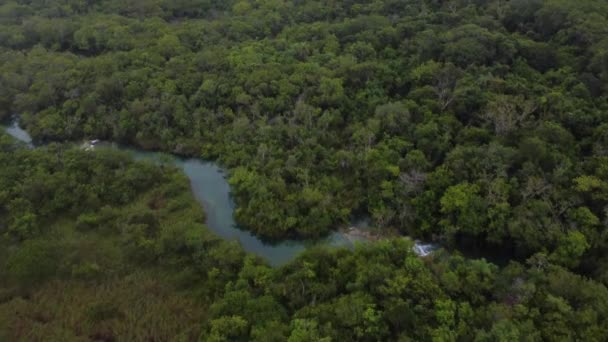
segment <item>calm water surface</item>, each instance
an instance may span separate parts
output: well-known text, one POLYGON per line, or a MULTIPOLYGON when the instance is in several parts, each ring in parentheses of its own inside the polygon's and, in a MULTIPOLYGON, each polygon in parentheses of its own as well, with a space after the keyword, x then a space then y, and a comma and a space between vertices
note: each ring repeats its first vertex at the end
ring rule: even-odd
MULTIPOLYGON (((213 162, 191 158, 180 158, 162 153, 144 151, 132 148, 119 147, 113 144, 102 144, 103 148, 107 147, 116 148, 129 152, 135 159, 142 160, 168 161, 183 170, 190 180, 192 190, 196 198, 204 208, 208 227, 219 236, 228 240, 238 240, 246 251, 259 255, 272 265, 277 266, 292 260, 295 256, 308 247, 313 245, 324 244, 335 246, 352 246, 351 242, 340 233, 336 232, 324 240, 315 242, 285 241, 275 244, 271 244, 264 242, 248 231, 239 229, 233 217, 235 206, 230 195, 230 188, 223 169, 213 162)), ((28 133, 19 127, 16 121, 12 125, 4 127, 5 131, 15 138, 32 146, 32 140, 28 133)))
MULTIPOLYGON (((226 178, 225 171, 214 162, 191 158, 181 158, 162 153, 145 151, 133 148, 119 147, 118 145, 105 143, 95 148, 117 148, 129 152, 135 159, 140 160, 168 161, 183 170, 190 180, 192 190, 197 200, 201 203, 205 210, 207 226, 220 237, 229 240, 238 240, 246 251, 260 256, 273 266, 279 266, 291 260, 306 248, 316 245, 323 244, 338 247, 352 247, 352 242, 339 232, 334 232, 326 239, 314 242, 292 241, 285 241, 275 244, 266 243, 251 233, 238 228, 233 216, 235 206, 230 195, 230 188, 226 178)), ((29 134, 19 126, 18 122, 14 121, 10 126, 4 126, 5 132, 33 148, 33 143, 29 134)), ((439 246, 416 241, 414 250, 418 255, 425 256, 429 254, 439 246)), ((369 219, 356 220, 352 225, 361 229, 369 228, 369 219)), ((360 238, 350 238, 355 241, 365 241, 360 238)))
MULTIPOLYGON (((250 232, 240 229, 236 223, 233 216, 235 206, 230 194, 230 188, 226 178, 226 174, 224 170, 213 162, 190 158, 169 157, 173 164, 183 170, 190 180, 192 190, 196 198, 204 206, 208 227, 222 238, 230 240, 234 239, 238 240, 246 251, 257 254, 267 260, 270 264, 275 266, 283 264, 294 258, 299 253, 309 246, 321 243, 337 246, 351 246, 350 242, 340 233, 334 233, 326 239, 315 243, 298 241, 284 241, 277 244, 271 244, 264 242, 250 232)), ((162 154, 167 159, 167 154, 143 151, 131 148, 122 148, 129 152, 137 159, 158 160, 162 154)))

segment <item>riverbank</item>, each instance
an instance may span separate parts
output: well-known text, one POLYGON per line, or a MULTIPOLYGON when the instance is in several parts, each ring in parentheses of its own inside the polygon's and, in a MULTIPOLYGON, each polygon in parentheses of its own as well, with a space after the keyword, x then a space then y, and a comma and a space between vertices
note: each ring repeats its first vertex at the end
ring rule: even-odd
MULTIPOLYGON (((339 233, 352 244, 359 242, 374 242, 385 239, 398 238, 404 238, 411 239, 409 236, 400 234, 397 230, 391 229, 373 229, 369 227, 364 227, 350 226, 339 229, 339 233)), ((412 249, 419 257, 426 257, 439 248, 438 245, 431 243, 425 243, 421 241, 412 239, 414 244, 412 249)))
MULTIPOLYGON (((306 241, 287 240, 277 243, 266 243, 252 233, 239 227, 234 218, 235 205, 232 199, 230 187, 225 177, 225 172, 217 163, 196 158, 184 158, 177 156, 168 157, 166 153, 146 151, 130 147, 121 146, 108 142, 102 142, 95 140, 95 145, 90 140, 79 146, 84 149, 93 150, 100 148, 113 148, 122 150, 130 154, 137 160, 163 160, 171 163, 183 171, 185 175, 189 178, 192 192, 204 209, 207 227, 220 237, 226 240, 235 240, 239 242, 245 251, 255 254, 263 258, 272 266, 280 266, 290 261, 307 248, 320 244, 336 247, 352 247, 355 242, 372 241, 377 241, 381 239, 400 236, 397 231, 379 230, 371 229, 367 219, 356 221, 349 227, 333 232, 326 238, 316 242, 306 241)), ((5 131, 15 138, 32 146, 32 140, 28 133, 20 127, 16 119, 11 125, 5 127, 5 131)), ((414 251, 416 252, 420 243, 415 241, 414 251)))

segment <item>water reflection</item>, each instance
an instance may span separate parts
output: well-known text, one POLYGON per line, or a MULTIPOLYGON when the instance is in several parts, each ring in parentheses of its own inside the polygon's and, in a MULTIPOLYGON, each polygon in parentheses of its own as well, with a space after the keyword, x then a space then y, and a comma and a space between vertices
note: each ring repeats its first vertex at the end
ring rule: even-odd
MULTIPOLYGON (((226 178, 226 172, 214 162, 191 158, 181 158, 163 153, 144 151, 133 148, 119 146, 115 144, 99 143, 86 142, 82 147, 88 150, 100 148, 116 148, 128 152, 137 160, 147 160, 169 162, 183 170, 190 180, 192 190, 196 198, 204 207, 208 227, 219 236, 228 240, 238 240, 246 251, 260 256, 273 266, 281 265, 291 260, 305 249, 313 245, 323 244, 339 247, 352 247, 354 241, 365 242, 365 238, 350 239, 343 233, 335 232, 322 241, 309 242, 297 241, 285 241, 275 244, 270 244, 261 240, 250 232, 239 228, 234 220, 233 214, 235 206, 230 194, 230 188, 226 178)), ((15 120, 11 125, 5 128, 6 132, 17 139, 32 146, 32 140, 28 133, 20 127, 15 120)), ((418 255, 425 256, 432 252, 437 247, 433 245, 415 242, 414 250, 418 255)), ((362 229, 370 229, 369 218, 363 218, 355 221, 352 226, 362 229)))

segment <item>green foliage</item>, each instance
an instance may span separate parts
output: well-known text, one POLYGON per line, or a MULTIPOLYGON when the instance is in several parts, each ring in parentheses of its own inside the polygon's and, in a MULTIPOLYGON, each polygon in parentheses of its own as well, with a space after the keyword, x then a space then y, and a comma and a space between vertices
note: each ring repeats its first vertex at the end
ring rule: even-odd
POLYGON ((204 229, 202 214, 189 193, 187 181, 171 168, 132 162, 127 156, 111 152, 86 153, 58 145, 27 151, 0 134, 0 340, 70 340, 74 335, 97 340, 193 339, 278 341, 417 340, 511 341, 516 340, 607 340, 608 242, 605 231, 608 202, 608 39, 608 4, 601 0, 361 1, 64 0, 60 1, 7 1, 0 5, 0 122, 16 113, 36 140, 45 142, 99 138, 182 155, 216 158, 229 169, 238 223, 263 237, 277 239, 321 236, 346 224, 353 215, 368 214, 376 227, 443 241, 450 249, 471 238, 479 249, 500 251, 527 265, 512 264, 501 270, 486 261, 441 255, 422 261, 410 254, 411 244, 398 239, 348 251, 313 250, 276 271, 245 255, 234 243, 220 241, 204 229), (167 276, 156 283, 163 291, 129 285, 134 270, 167 276), (112 298, 131 298, 123 305, 95 299, 90 289, 107 289, 109 284, 122 286, 112 298), (91 305, 70 302, 61 308, 61 320, 46 305, 66 302, 60 291, 91 300, 91 305), (140 313, 132 291, 157 294, 140 313), (135 321, 158 329, 126 329, 135 321), (187 299, 169 294, 175 288, 185 289, 187 299), (149 314, 162 309, 161 320, 149 314), (173 303, 186 311, 167 309, 173 303), (41 313, 20 316, 12 312, 41 313))
MULTIPOLYGON (((474 235, 489 244, 512 239, 529 255, 539 244, 508 230, 507 223, 531 206, 532 200, 553 201, 572 187, 567 178, 577 179, 586 190, 598 177, 575 166, 605 154, 606 81, 605 6, 598 0, 585 0, 577 7, 565 1, 553 1, 415 2, 402 4, 394 1, 328 3, 312 0, 296 2, 269 2, 188 0, 174 1, 127 1, 103 0, 92 2, 9 3, 2 5, 0 118, 18 112, 35 138, 49 140, 100 138, 187 155, 218 157, 232 172, 234 198, 240 208, 236 216, 241 225, 266 238, 318 237, 344 223, 354 213, 368 212, 377 226, 398 228, 411 234, 433 234, 449 239, 456 231, 474 235), (465 182, 479 187, 478 199, 487 204, 459 215, 428 203, 442 198, 450 186, 465 182), (428 180, 445 165, 459 180, 434 189, 428 180), (497 202, 491 186, 496 178, 503 178, 509 186, 497 202), (465 217, 474 212, 480 219, 457 223, 454 216, 465 217), (422 153, 417 160, 407 160, 411 152, 422 153)), ((14 222, 15 235, 28 235, 34 219, 27 215, 14 222)), ((561 208, 540 214, 567 226, 561 208)), ((602 205, 586 203, 595 216, 602 217, 602 205)), ((596 184, 592 200, 597 200, 601 186, 596 184)), ((558 206, 570 207, 562 197, 558 206)))
POLYGON ((580 258, 589 247, 589 245, 584 235, 579 232, 575 231, 567 234, 559 243, 559 247, 552 253, 550 257, 555 263, 570 267, 574 267, 578 265, 580 258))
MULTIPOLYGON (((513 262, 503 269, 482 259, 472 260, 441 250, 424 260, 413 253, 411 239, 395 238, 356 246, 354 250, 319 247, 310 249, 285 266, 272 269, 253 256, 245 255, 237 244, 216 239, 201 223, 203 216, 188 189, 187 179, 172 167, 131 161, 124 153, 101 150, 90 152, 58 145, 28 151, 6 141, 0 156, 5 162, 1 181, 13 203, 28 202, 27 206, 2 202, 3 222, 11 222, 15 211, 20 216, 25 209, 41 213, 31 234, 17 236, 7 228, 0 239, 0 336, 13 340, 74 339, 83 334, 97 338, 134 340, 160 338, 164 339, 220 341, 296 341, 475 340, 479 341, 560 339, 605 340, 608 336, 608 290, 603 284, 575 274, 557 264, 574 269, 587 262, 584 255, 595 242, 587 240, 584 233, 600 223, 587 207, 572 208, 567 214, 573 229, 561 237, 553 253, 534 255, 526 266, 513 262), (67 185, 74 200, 62 195, 67 185), (119 198, 107 189, 121 191, 119 198)), ((448 187, 440 202, 442 213, 452 218, 451 224, 461 226, 465 221, 457 217, 472 209, 483 188, 467 182, 448 187)), ((450 176, 448 172, 428 180, 435 186, 447 186, 450 176)), ((246 171, 233 174, 238 183, 248 178, 246 171)), ((311 190, 305 197, 314 201, 318 194, 311 190)), ((411 153, 409 160, 420 160, 418 153, 411 153)))
POLYGON ((6 260, 7 273, 16 280, 21 287, 33 286, 48 280, 56 273, 59 267, 59 262, 58 257, 59 251, 57 246, 51 242, 37 241, 28 241, 21 246, 16 252, 11 254, 6 260))
POLYGON ((201 317, 207 306, 197 304, 193 296, 185 296, 177 293, 187 275, 188 281, 201 284, 200 296, 215 297, 214 279, 207 279, 205 268, 222 269, 222 288, 227 280, 236 277, 227 250, 231 250, 238 264, 242 263, 243 253, 209 233, 202 223, 203 216, 189 189, 188 180, 171 167, 132 161, 127 154, 106 149, 88 153, 74 147, 56 145, 32 150, 25 149, 5 140, 4 134, 0 134, 1 146, 0 155, 3 165, 0 181, 3 187, 0 216, 0 336, 10 339, 40 340, 44 338, 70 340, 84 333, 94 337, 136 339, 181 337, 190 341, 202 330, 201 317), (49 323, 40 328, 40 321, 49 323))

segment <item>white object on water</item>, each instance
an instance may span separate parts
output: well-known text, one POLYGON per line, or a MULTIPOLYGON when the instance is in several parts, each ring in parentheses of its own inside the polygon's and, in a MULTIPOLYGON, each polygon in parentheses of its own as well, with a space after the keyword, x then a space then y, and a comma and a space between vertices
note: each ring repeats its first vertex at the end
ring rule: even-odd
POLYGON ((23 142, 29 146, 29 147, 33 147, 32 140, 32 139, 27 132, 20 127, 18 121, 15 119, 11 124, 10 126, 6 127, 5 128, 6 133, 7 133, 16 139, 23 142))
POLYGON ((81 150, 88 151, 93 151, 95 149, 95 145, 91 142, 87 142, 85 141, 80 147, 81 150))
POLYGON ((422 243, 418 241, 415 241, 415 244, 413 248, 414 252, 419 256, 424 257, 429 255, 435 250, 439 247, 438 246, 433 244, 426 243, 422 243))

